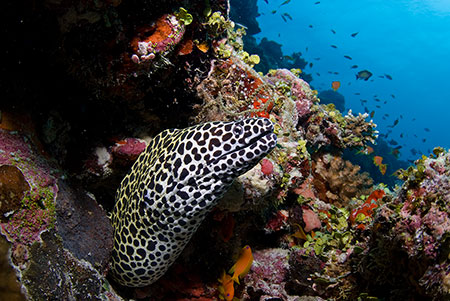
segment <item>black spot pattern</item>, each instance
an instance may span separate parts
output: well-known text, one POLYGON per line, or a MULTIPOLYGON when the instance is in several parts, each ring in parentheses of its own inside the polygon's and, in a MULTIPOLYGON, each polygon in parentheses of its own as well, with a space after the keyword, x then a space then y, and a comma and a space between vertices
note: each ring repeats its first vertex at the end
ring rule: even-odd
POLYGON ((252 118, 231 122, 211 122, 179 130, 175 129, 166 130, 155 137, 137 159, 130 172, 123 180, 116 194, 116 202, 111 219, 114 230, 114 248, 112 253, 111 274, 122 285, 134 287, 146 286, 154 282, 163 275, 179 255, 206 215, 213 207, 235 178, 250 169, 276 145, 276 137, 273 133, 273 124, 266 118, 252 118))

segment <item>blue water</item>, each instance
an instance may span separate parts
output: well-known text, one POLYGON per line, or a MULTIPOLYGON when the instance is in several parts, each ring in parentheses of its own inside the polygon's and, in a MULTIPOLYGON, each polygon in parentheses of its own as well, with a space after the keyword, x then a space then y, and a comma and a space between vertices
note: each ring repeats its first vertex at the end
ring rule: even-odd
POLYGON ((282 6, 283 0, 258 0, 258 8, 261 16, 257 18, 261 32, 255 36, 258 41, 264 37, 282 44, 283 53, 287 55, 296 52, 301 52, 306 61, 313 63, 312 67, 307 67, 304 71, 313 75, 312 86, 319 91, 331 89, 331 81, 341 81, 341 86, 338 92, 344 95, 347 109, 352 109, 354 113, 364 112, 364 107, 375 112, 373 119, 381 135, 389 133, 386 141, 393 139, 402 146, 400 159, 418 159, 422 153, 427 155, 435 146, 450 147, 450 84, 449 80, 450 62, 450 0, 429 0, 415 1, 397 0, 393 1, 357 0, 352 1, 322 0, 317 5, 315 0, 293 0, 282 6), (354 75, 365 68, 374 74, 368 81, 356 80, 354 75), (292 20, 285 16, 286 22, 280 17, 284 13, 288 13, 292 20), (420 153, 413 155, 410 149, 416 149, 420 153), (400 119, 398 124, 391 129, 396 119, 400 119), (367 103, 361 104, 360 99, 366 99, 367 103), (351 69, 351 65, 358 65, 357 69, 351 69), (385 74, 391 75, 392 80, 387 79, 385 74), (340 74, 328 74, 329 70, 340 74), (354 38, 350 35, 354 33, 358 33, 354 38), (351 56, 351 60, 343 56, 351 56), (335 44, 337 48, 330 47, 335 44))

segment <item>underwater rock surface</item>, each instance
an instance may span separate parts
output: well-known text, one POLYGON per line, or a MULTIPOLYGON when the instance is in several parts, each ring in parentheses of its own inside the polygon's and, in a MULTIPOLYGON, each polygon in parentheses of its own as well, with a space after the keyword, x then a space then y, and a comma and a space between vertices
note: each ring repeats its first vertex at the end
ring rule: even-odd
POLYGON ((9 242, 8 262, 14 267, 15 271, 6 282, 11 282, 17 275, 26 298, 41 298, 60 299, 83 298, 94 295, 98 300, 104 291, 102 275, 106 270, 112 245, 112 229, 103 209, 83 190, 70 187, 61 180, 61 173, 54 164, 49 161, 32 146, 28 135, 0 129, 1 144, 0 149, 1 174, 0 183, 2 190, 2 203, 9 206, 2 206, 2 215, 1 232, 9 242))

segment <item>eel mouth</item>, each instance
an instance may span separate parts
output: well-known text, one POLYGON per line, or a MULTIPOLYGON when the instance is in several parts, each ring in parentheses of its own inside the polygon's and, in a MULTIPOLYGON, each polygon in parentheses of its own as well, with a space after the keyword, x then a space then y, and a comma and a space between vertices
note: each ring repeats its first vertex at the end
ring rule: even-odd
MULTIPOLYGON (((276 136, 273 132, 273 127, 272 127, 266 131, 262 132, 261 134, 250 139, 248 143, 237 148, 223 154, 217 158, 214 159, 207 163, 210 164, 215 164, 221 160, 225 157, 229 156, 230 154, 235 153, 247 148, 251 148, 257 144, 260 139, 265 138, 266 138, 268 146, 269 145, 273 139, 271 139, 270 135, 274 135, 276 136)), ((271 148, 269 147, 267 152, 269 152, 271 148)), ((276 138, 275 139, 276 142, 276 138)))

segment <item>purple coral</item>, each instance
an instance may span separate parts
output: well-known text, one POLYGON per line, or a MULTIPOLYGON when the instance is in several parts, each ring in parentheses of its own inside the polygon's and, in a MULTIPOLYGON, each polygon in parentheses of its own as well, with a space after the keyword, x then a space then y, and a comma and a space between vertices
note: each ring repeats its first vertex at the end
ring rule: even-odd
POLYGON ((282 249, 266 249, 264 250, 258 250, 253 253, 254 260, 249 274, 245 277, 246 291, 243 296, 244 299, 248 299, 254 294, 262 295, 259 300, 266 300, 274 297, 283 298, 287 297, 288 295, 285 290, 284 286, 285 284, 284 280, 289 267, 289 251, 282 249))

